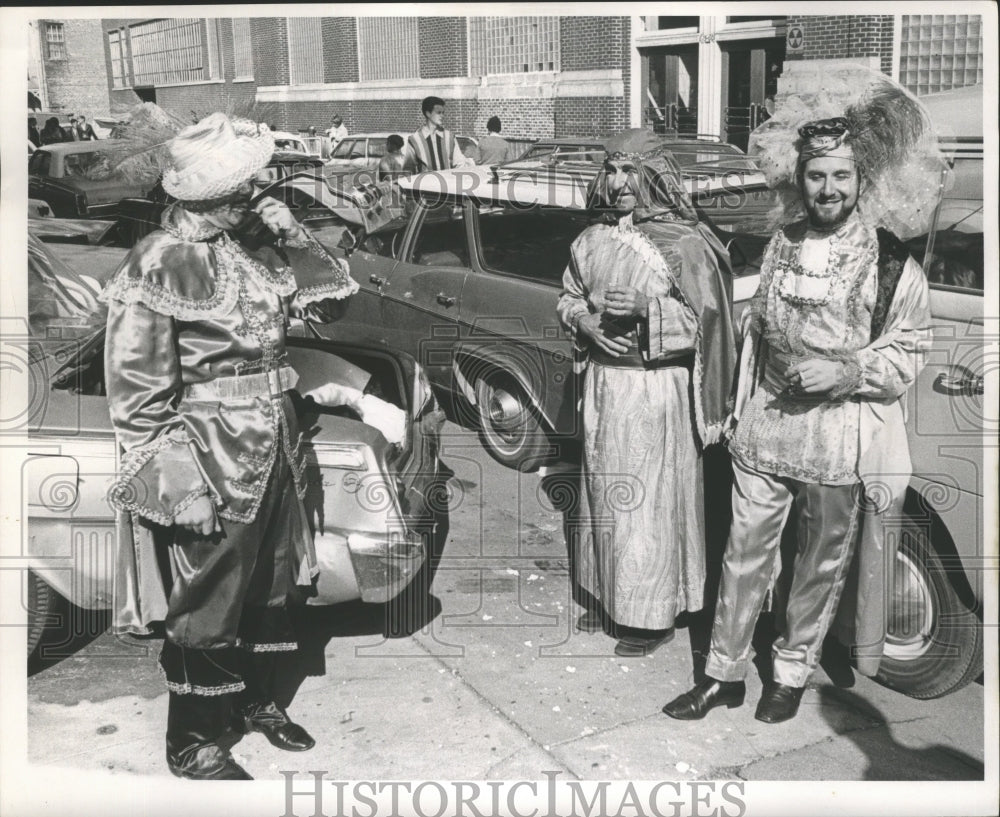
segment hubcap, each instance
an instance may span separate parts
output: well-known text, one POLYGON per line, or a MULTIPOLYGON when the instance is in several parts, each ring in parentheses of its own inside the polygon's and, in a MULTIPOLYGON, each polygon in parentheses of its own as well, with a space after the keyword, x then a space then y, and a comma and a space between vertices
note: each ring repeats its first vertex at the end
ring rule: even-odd
POLYGON ((509 392, 503 389, 493 389, 488 405, 488 412, 491 425, 505 443, 512 444, 518 441, 521 435, 518 426, 523 409, 519 400, 509 392))
POLYGON ((886 654, 894 658, 905 660, 913 660, 925 654, 932 642, 936 604, 936 597, 928 576, 922 566, 916 563, 909 554, 899 550, 897 554, 893 582, 893 593, 891 601, 886 641, 886 654))

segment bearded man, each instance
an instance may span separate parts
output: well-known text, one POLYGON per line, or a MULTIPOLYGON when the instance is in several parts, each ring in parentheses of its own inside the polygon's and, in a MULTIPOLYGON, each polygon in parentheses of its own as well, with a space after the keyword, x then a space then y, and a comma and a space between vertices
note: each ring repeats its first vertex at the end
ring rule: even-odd
POLYGON ((679 720, 700 719, 716 706, 736 707, 743 703, 754 628, 777 569, 781 533, 791 505, 796 506, 798 548, 781 631, 773 647, 773 681, 766 685, 755 718, 770 724, 794 718, 849 576, 853 575, 852 643, 860 646, 859 670, 874 675, 884 635, 882 598, 885 556, 881 545, 885 505, 877 507, 872 486, 889 487, 894 505, 902 499, 910 469, 901 400, 923 366, 929 334, 928 288, 923 272, 898 239, 863 216, 859 202, 887 168, 899 163, 923 127, 917 102, 880 85, 865 109, 848 108, 848 116, 810 122, 800 127, 795 177, 807 217, 776 232, 764 254, 759 287, 749 307, 749 335, 745 342, 729 449, 733 459, 732 520, 704 680, 665 706, 664 713, 679 720), (877 141, 865 121, 892 122, 895 115, 907 125, 877 141), (894 114, 878 117, 871 113, 892 97, 894 114), (896 158, 885 145, 895 143, 896 158))
POLYGON ((111 418, 124 455, 109 499, 119 509, 115 617, 118 632, 148 633, 150 622, 164 621, 166 635, 160 659, 169 693, 165 754, 172 774, 195 780, 250 778, 218 741, 231 724, 240 732, 259 731, 276 747, 299 752, 314 746, 312 737, 275 703, 275 659, 298 648, 285 603, 294 584, 309 585, 318 568, 302 497, 306 487, 295 413, 289 393, 298 380, 284 353, 287 316, 330 320, 325 301, 345 298, 357 290, 344 262, 331 257, 279 201, 264 198, 255 209, 278 241, 250 250, 233 235, 248 217, 253 193, 251 181, 270 159, 275 145, 267 127, 215 113, 180 131, 166 145, 162 188, 178 201, 164 211, 161 227, 136 244, 101 296, 108 305, 105 367, 111 418))
MULTIPOLYGON (((675 166, 653 133, 637 128, 608 140, 605 167, 589 189, 590 207, 611 222, 591 226, 574 241, 558 307, 561 322, 573 332, 585 369, 583 403, 585 485, 578 542, 572 542, 577 582, 600 602, 620 638, 615 651, 624 657, 649 654, 670 636, 677 614, 702 607, 705 578, 705 545, 702 474, 702 447, 719 440, 736 362, 730 307, 728 253, 695 212, 675 166)), ((597 631, 604 617, 589 610, 578 623, 579 629, 597 631)))

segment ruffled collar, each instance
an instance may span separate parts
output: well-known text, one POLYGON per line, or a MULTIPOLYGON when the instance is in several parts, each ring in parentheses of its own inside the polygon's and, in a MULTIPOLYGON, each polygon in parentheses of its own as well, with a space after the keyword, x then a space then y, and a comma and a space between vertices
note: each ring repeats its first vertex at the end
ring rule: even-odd
POLYGON ((207 241, 217 237, 222 233, 222 229, 198 220, 176 203, 172 203, 166 208, 161 217, 161 226, 166 232, 183 241, 196 242, 207 241))

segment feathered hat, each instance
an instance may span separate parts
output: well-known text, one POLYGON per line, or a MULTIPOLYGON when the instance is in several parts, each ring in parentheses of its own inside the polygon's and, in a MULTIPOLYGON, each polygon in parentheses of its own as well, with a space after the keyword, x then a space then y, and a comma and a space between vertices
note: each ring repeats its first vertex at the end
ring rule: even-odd
POLYGON ((946 165, 923 105, 910 92, 882 73, 857 65, 817 75, 815 84, 809 89, 776 96, 774 116, 750 134, 748 153, 756 157, 769 186, 779 191, 779 203, 770 216, 774 228, 805 216, 797 179, 799 168, 812 157, 832 155, 846 155, 856 161, 862 185, 857 208, 868 223, 884 227, 904 239, 926 232, 946 180, 946 165))
POLYGON ((152 103, 144 103, 132 111, 123 132, 123 145, 118 151, 116 170, 127 178, 151 184, 162 177, 163 188, 169 194, 182 201, 210 201, 229 195, 255 176, 270 160, 275 147, 268 125, 231 117, 221 112, 212 113, 191 126, 152 103))

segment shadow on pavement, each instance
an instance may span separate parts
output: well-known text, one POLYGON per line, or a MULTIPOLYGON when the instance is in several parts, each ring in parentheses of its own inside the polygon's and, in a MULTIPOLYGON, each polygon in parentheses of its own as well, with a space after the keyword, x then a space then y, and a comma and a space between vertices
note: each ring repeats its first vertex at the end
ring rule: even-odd
POLYGON ((840 737, 848 739, 864 753, 867 764, 861 780, 984 780, 984 764, 972 756, 953 747, 940 744, 914 749, 899 742, 893 735, 893 728, 879 709, 855 693, 823 685, 819 690, 821 712, 825 720, 836 730, 838 719, 835 713, 847 707, 877 726, 840 733, 840 737))

